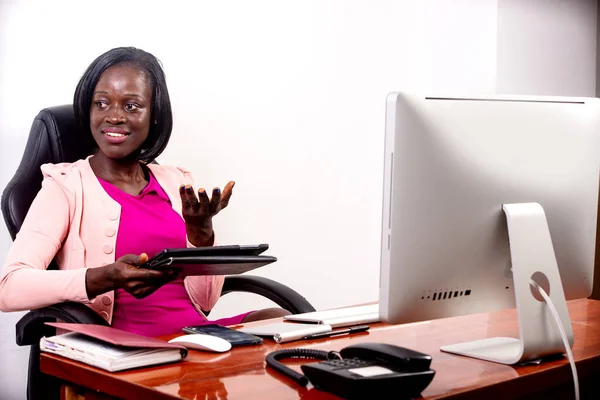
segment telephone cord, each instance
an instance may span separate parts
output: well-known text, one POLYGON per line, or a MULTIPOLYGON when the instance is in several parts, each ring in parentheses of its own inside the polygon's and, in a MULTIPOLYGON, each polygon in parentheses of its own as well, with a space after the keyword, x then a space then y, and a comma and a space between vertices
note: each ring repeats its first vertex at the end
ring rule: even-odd
POLYGON ((551 300, 548 295, 542 287, 536 282, 530 279, 530 285, 536 289, 540 294, 543 298, 548 306, 554 318, 560 332, 571 368, 573 376, 574 384, 575 396, 575 400, 579 400, 579 387, 578 376, 576 367, 567 336, 559 315, 551 300))
POLYGON ((285 350, 280 350, 269 353, 266 358, 266 363, 269 367, 293 380, 302 386, 307 386, 308 382, 308 378, 302 374, 286 366, 279 361, 280 359, 289 358, 301 358, 325 360, 332 359, 341 358, 337 352, 307 349, 283 349, 285 350))

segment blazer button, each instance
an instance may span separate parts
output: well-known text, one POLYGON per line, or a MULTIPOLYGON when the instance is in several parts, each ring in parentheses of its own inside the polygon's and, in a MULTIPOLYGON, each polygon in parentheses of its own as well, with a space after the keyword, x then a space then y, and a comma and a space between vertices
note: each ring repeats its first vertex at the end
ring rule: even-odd
POLYGON ((106 306, 107 306, 111 305, 112 301, 110 297, 108 296, 104 296, 102 299, 102 303, 106 306))
POLYGON ((100 316, 106 320, 107 322, 109 317, 109 316, 107 312, 105 311, 101 311, 100 314, 100 316))
POLYGON ((107 244, 106 243, 103 247, 103 252, 106 254, 111 254, 113 250, 113 247, 111 245, 107 244))
POLYGON ((116 211, 111 211, 109 214, 109 218, 114 221, 115 219, 116 221, 119 217, 119 213, 116 211))
POLYGON ((116 229, 112 227, 110 227, 105 230, 105 235, 108 237, 113 237, 116 233, 116 229))

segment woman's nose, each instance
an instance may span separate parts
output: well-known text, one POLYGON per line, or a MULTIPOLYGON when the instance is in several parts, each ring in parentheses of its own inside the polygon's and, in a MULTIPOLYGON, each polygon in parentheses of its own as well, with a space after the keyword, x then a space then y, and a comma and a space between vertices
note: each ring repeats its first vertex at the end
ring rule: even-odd
POLYGON ((113 107, 108 111, 107 118, 108 121, 113 124, 123 123, 126 122, 126 118, 124 110, 123 110, 119 107, 113 107))

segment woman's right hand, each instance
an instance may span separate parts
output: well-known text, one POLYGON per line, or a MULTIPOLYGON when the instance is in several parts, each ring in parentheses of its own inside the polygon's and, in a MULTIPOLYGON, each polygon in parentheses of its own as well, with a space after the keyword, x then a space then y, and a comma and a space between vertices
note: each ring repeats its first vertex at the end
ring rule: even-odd
POLYGON ((165 284, 177 278, 177 273, 173 270, 152 270, 144 268, 138 268, 148 260, 147 254, 143 254, 139 256, 129 254, 120 258, 114 263, 98 268, 88 268, 86 275, 86 286, 88 298, 93 298, 99 295, 115 289, 123 289, 138 299, 144 298, 152 293, 165 284))

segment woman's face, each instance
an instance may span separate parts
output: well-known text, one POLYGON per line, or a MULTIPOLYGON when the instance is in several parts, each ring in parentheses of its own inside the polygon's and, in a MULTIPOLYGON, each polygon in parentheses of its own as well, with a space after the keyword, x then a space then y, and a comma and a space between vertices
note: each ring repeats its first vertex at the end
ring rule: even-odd
POLYGON ((131 66, 123 65, 117 65, 106 70, 101 76, 96 85, 93 96, 90 113, 90 128, 93 136, 100 150, 109 158, 120 159, 136 154, 148 136, 151 122, 152 96, 151 82, 143 71, 131 66))

